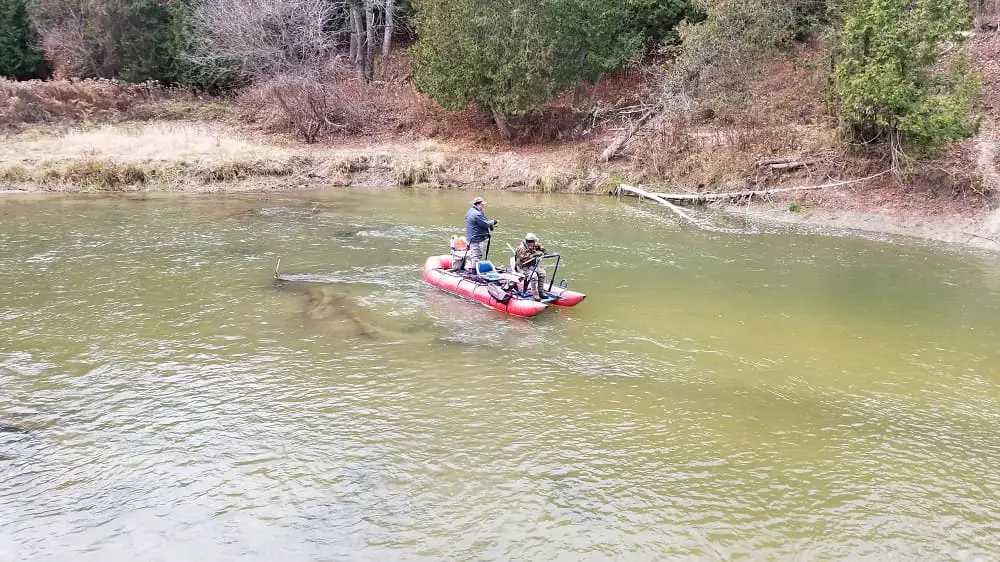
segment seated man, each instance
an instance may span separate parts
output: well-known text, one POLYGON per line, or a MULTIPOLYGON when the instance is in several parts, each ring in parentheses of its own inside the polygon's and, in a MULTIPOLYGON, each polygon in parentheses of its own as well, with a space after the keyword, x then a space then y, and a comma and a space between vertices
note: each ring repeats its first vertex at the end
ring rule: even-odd
POLYGON ((536 301, 546 296, 544 289, 546 271, 540 267, 535 267, 547 250, 539 244, 537 235, 529 232, 515 251, 514 263, 516 272, 532 277, 526 280, 530 288, 533 280, 535 289, 531 291, 536 301))

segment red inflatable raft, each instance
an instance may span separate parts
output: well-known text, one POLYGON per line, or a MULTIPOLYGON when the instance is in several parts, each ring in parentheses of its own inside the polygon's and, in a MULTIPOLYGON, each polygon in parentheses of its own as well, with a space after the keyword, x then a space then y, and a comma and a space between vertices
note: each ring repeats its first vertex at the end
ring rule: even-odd
POLYGON ((551 304, 562 306, 573 306, 583 301, 587 295, 558 286, 551 286, 548 291, 548 296, 540 301, 536 301, 527 293, 514 288, 521 280, 519 276, 509 273, 496 273, 490 262, 480 262, 480 265, 489 264, 481 275, 451 271, 453 260, 452 255, 429 256, 424 267, 424 279, 429 283, 446 291, 473 299, 502 312, 523 317, 531 317, 546 309, 551 304))

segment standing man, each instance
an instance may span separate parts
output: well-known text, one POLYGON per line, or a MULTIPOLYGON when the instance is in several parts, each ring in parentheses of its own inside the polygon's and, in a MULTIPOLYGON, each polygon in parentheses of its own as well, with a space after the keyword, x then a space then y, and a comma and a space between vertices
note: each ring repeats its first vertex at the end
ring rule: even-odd
POLYGON ((515 251, 515 272, 531 277, 525 280, 528 286, 534 285, 533 298, 538 301, 547 296, 544 290, 546 275, 545 269, 536 266, 547 251, 539 242, 538 237, 533 233, 529 232, 515 251))
POLYGON ((477 262, 482 260, 487 242, 494 227, 498 225, 499 221, 487 219, 484 213, 484 207, 486 203, 481 197, 477 197, 472 200, 472 205, 466 215, 466 238, 469 245, 468 254, 464 264, 466 269, 471 268, 474 272, 477 262))

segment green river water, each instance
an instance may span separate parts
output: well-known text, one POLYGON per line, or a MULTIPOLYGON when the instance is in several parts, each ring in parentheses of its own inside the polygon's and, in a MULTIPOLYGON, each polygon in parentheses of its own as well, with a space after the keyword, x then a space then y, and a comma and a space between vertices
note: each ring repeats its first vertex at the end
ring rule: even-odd
POLYGON ((610 198, 488 193, 487 215, 500 219, 493 255, 531 229, 565 258, 558 276, 589 297, 577 308, 550 310, 531 320, 512 318, 432 288, 421 279, 425 257, 446 252, 450 235, 460 234, 471 193, 379 190, 240 195, 121 197, 8 197, 0 200, 0 477, 0 561, 263 560, 812 560, 816 559, 997 560, 1000 546, 1000 258, 902 241, 816 235, 754 224, 743 234, 707 232, 680 225, 667 210, 610 198), (278 256, 293 281, 277 284, 271 278, 278 256))

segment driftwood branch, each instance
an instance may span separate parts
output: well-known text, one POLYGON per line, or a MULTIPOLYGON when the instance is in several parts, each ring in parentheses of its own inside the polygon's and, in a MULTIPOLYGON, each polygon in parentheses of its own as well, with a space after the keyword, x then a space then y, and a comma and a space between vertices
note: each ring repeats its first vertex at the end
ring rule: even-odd
POLYGON ((627 194, 631 194, 643 198, 649 199, 665 206, 682 218, 702 228, 702 225, 681 208, 656 194, 650 193, 644 190, 640 187, 631 186, 626 184, 620 184, 616 190, 616 195, 627 194))
POLYGON ((791 158, 787 157, 763 157, 758 160, 756 164, 757 167, 769 166, 779 164, 784 164, 789 163, 795 161, 791 158))
POLYGON ((605 163, 614 158, 621 149, 639 130, 647 122, 661 110, 661 105, 657 104, 647 110, 640 118, 633 122, 624 135, 618 137, 605 149, 599 157, 599 162, 605 163))
POLYGON ((773 170, 789 170, 801 168, 807 166, 807 163, 803 161, 795 161, 791 162, 777 163, 768 165, 769 168, 773 170))
POLYGON ((887 170, 867 177, 854 180, 839 181, 818 185, 768 189, 764 190, 751 190, 723 193, 677 194, 647 192, 640 189, 646 195, 638 195, 631 186, 622 185, 615 190, 615 194, 629 193, 643 197, 649 195, 670 202, 684 204, 703 204, 718 201, 738 201, 755 197, 763 197, 783 193, 838 188, 871 180, 891 172, 887 170), (626 186, 630 189, 621 189, 626 186))
POLYGON ((806 167, 812 164, 813 160, 803 160, 786 157, 763 157, 756 162, 756 168, 767 168, 772 170, 781 171, 793 170, 806 167))

